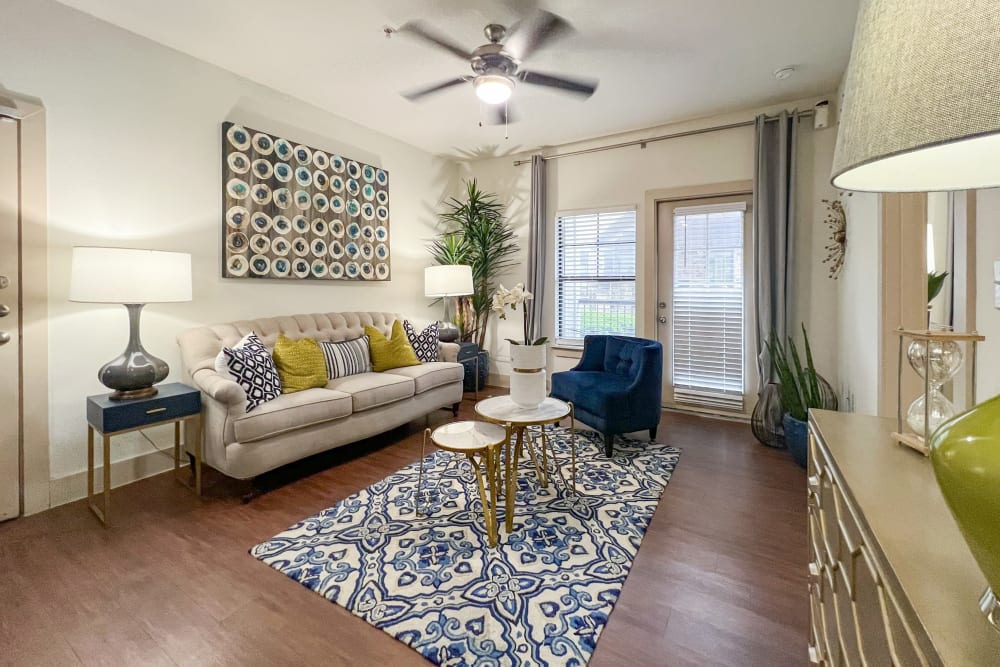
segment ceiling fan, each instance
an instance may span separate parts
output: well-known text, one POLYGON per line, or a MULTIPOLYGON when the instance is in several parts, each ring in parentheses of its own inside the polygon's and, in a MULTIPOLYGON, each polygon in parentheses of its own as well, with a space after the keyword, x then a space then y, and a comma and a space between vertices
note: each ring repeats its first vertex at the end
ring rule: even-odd
POLYGON ((415 37, 434 45, 468 62, 474 74, 460 76, 401 94, 407 99, 416 102, 431 94, 471 82, 478 98, 493 108, 491 122, 501 124, 513 121, 508 102, 518 81, 528 84, 546 87, 587 98, 595 92, 598 82, 594 80, 576 79, 522 69, 521 64, 537 51, 573 31, 572 26, 563 18, 544 10, 537 10, 511 28, 509 35, 506 26, 491 23, 483 28, 488 43, 469 51, 419 21, 407 22, 394 31, 415 37))

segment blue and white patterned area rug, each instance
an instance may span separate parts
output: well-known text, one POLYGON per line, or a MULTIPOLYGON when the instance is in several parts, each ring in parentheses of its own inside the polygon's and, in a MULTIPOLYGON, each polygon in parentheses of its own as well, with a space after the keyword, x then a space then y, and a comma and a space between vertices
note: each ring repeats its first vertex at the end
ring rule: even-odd
MULTIPOLYGON (((585 666, 617 600, 651 518, 681 452, 659 443, 618 439, 612 460, 605 457, 599 435, 579 432, 577 497, 558 478, 550 479, 549 489, 541 488, 527 455, 522 461, 517 486, 514 533, 505 533, 503 503, 498 501, 500 525, 499 548, 488 547, 475 477, 467 461, 451 465, 435 492, 434 488, 452 455, 439 450, 425 458, 424 485, 428 515, 416 516, 414 502, 419 465, 415 463, 252 548, 250 554, 415 649, 430 661, 446 667, 489 666, 585 666)), ((557 457, 568 455, 569 430, 555 427, 549 431, 557 457)))

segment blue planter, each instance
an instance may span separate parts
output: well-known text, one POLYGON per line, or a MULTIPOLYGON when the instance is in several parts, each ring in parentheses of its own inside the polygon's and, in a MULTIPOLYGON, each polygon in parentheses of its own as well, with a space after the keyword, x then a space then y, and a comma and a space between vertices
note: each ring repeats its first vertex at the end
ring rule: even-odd
POLYGON ((808 448, 808 429, 807 422, 799 420, 786 413, 783 418, 784 437, 786 445, 796 463, 804 468, 807 466, 808 448))

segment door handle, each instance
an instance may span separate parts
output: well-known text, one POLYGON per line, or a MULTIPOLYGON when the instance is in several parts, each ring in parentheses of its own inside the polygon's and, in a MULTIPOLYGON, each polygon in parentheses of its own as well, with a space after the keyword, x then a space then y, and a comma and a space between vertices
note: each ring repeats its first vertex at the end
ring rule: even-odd
POLYGON ((0 346, 4 345, 10 342, 11 338, 10 334, 7 332, 0 332, 0 346))

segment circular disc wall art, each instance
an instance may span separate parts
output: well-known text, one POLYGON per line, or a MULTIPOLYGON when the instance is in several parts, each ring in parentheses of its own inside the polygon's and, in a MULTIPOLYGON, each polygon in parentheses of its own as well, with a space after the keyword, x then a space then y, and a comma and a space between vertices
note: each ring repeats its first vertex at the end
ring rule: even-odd
POLYGON ((390 250, 389 175, 383 168, 346 157, 326 147, 318 148, 264 131, 227 122, 222 124, 222 275, 226 278, 284 280, 330 280, 383 281, 390 280, 390 250))

